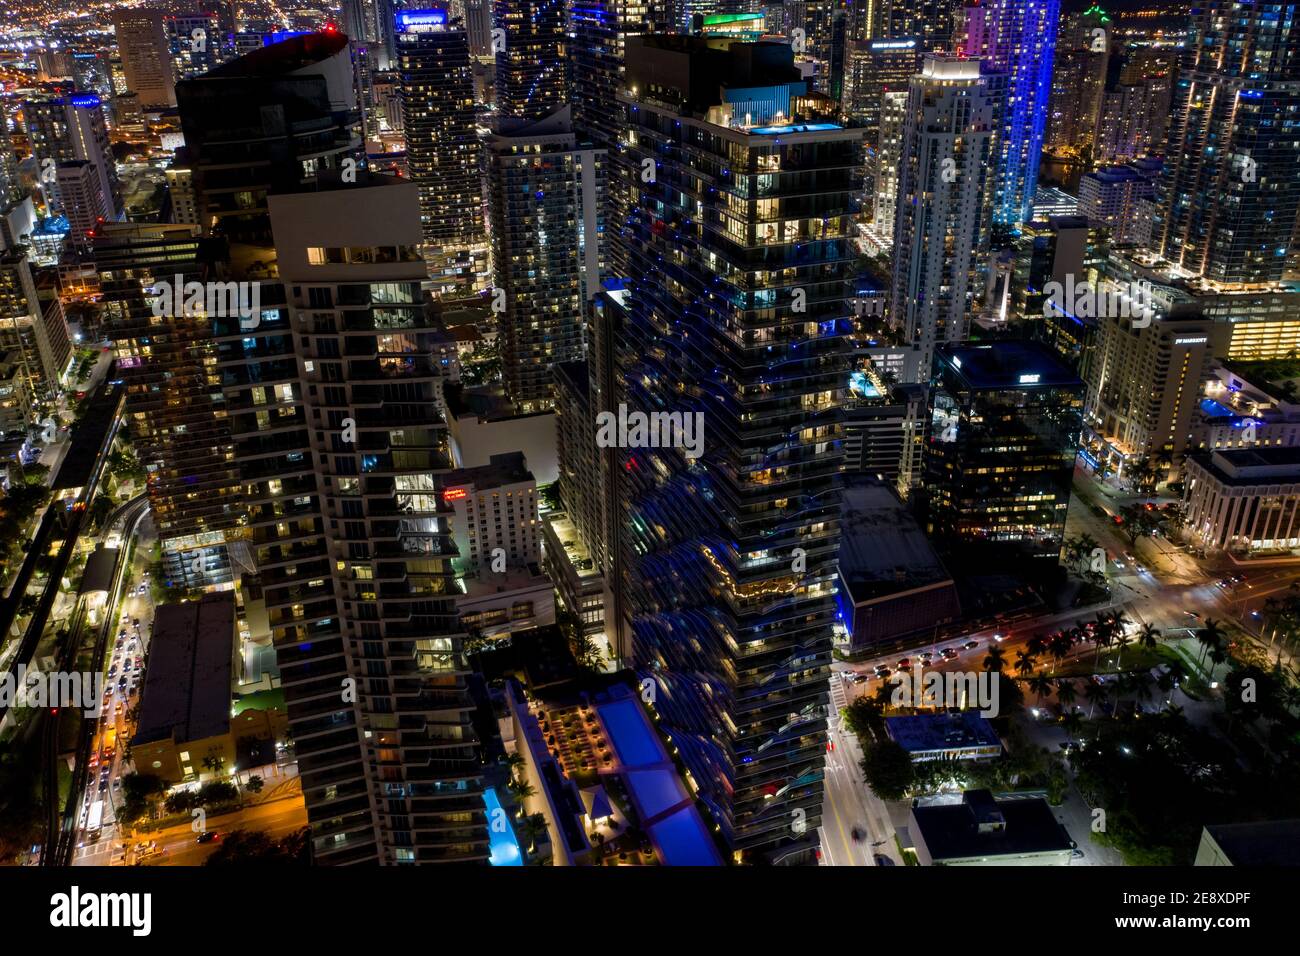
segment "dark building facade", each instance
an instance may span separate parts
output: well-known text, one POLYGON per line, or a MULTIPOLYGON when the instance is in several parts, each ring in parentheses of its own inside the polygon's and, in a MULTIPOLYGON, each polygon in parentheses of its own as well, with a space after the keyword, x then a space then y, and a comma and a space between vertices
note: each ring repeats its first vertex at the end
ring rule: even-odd
POLYGON ((930 404, 930 431, 926 451, 926 486, 929 492, 928 531, 947 550, 989 568, 1000 561, 1023 567, 1025 558, 1055 565, 1059 558, 1082 422, 1084 383, 1044 344, 1008 341, 989 345, 946 345, 937 349, 930 404))

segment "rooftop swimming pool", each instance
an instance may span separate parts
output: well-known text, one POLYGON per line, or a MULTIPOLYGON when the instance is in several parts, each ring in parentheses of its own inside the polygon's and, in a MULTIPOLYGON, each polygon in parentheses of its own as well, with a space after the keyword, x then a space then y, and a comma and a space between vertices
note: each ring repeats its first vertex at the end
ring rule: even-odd
POLYGON ((844 128, 836 124, 828 123, 814 123, 808 124, 773 126, 755 128, 750 130, 751 135, 779 135, 806 132, 812 132, 838 130, 844 128))
POLYGON ((513 829, 494 789, 488 787, 482 795, 487 809, 489 832, 490 854, 489 863, 494 866, 523 866, 523 855, 513 829), (498 832, 498 828, 493 825, 498 819, 505 820, 504 832, 498 832))
POLYGON ((597 708, 601 719, 608 731, 620 762, 627 768, 661 763, 666 760, 652 729, 648 726, 635 699, 624 698, 612 702, 599 704, 597 708))
POLYGON ((1202 411, 1206 414, 1213 417, 1231 417, 1236 414, 1230 409, 1222 404, 1211 398, 1206 397, 1201 399, 1199 404, 1202 411))
POLYGON ((722 858, 694 804, 692 799, 637 699, 632 696, 623 696, 596 704, 599 716, 618 758, 624 778, 645 828, 665 865, 701 866, 722 864, 722 858))

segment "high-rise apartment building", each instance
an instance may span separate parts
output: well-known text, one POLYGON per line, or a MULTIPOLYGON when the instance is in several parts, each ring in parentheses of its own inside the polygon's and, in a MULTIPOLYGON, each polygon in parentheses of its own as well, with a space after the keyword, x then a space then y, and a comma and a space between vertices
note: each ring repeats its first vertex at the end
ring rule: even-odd
POLYGON ((115 36, 128 90, 137 93, 144 105, 157 107, 175 106, 177 102, 172 60, 161 10, 138 7, 114 10, 112 16, 115 36))
POLYGON ((67 96, 27 100, 23 105, 23 115, 31 149, 40 170, 40 181, 49 201, 58 205, 61 201, 57 193, 57 167, 59 163, 79 160, 92 164, 112 220, 122 219, 123 204, 116 166, 111 149, 100 96, 92 93, 78 93, 67 96))
POLYGON ((269 243, 270 234, 266 199, 270 192, 300 189, 323 171, 356 168, 364 159, 353 67, 347 37, 338 32, 300 34, 240 56, 203 75, 178 84, 179 111, 186 143, 178 163, 191 169, 203 230, 243 242, 269 243))
POLYGON ((396 15, 397 5, 391 0, 344 0, 342 7, 344 32, 359 47, 365 49, 371 69, 383 71, 396 68, 396 15))
POLYGON ((960 18, 961 0, 880 0, 862 6, 862 19, 869 24, 868 31, 858 39, 887 39, 916 38, 921 46, 921 52, 931 52, 951 49, 955 30, 960 18))
POLYGON ((556 363, 581 359, 584 353, 583 330, 585 303, 600 287, 605 151, 577 146, 567 107, 539 122, 504 119, 486 144, 485 159, 494 283, 501 308, 498 315, 503 378, 508 396, 523 413, 553 408, 554 384, 551 368, 556 363))
POLYGON ((1296 163, 1296 145, 1300 140, 1300 12, 1295 3, 1243 3, 1227 0, 1208 0, 1193 11, 1193 26, 1176 85, 1162 187, 1163 202, 1153 239, 1161 255, 1185 273, 1222 284, 1258 285, 1281 280, 1300 202, 1300 163, 1296 163))
POLYGON ((71 359, 71 342, 62 307, 57 294, 44 299, 38 290, 25 249, 11 249, 0 254, 0 350, 17 353, 17 359, 28 382, 30 395, 38 402, 52 402, 61 391, 61 378, 71 359))
POLYGON ((1060 0, 968 0, 962 12, 962 24, 957 36, 957 52, 980 60, 983 72, 1005 76, 1006 98, 1002 104, 994 187, 993 222, 1003 226, 1013 226, 1033 219, 1033 204, 1038 185, 1038 171, 1049 108, 1060 0))
POLYGON ((89 237, 96 225, 108 219, 110 212, 96 165, 82 160, 60 162, 56 168, 55 186, 69 225, 69 242, 74 245, 85 246, 89 245, 89 237))
POLYGON ((1063 14, 1059 31, 1052 81, 1049 113, 1044 145, 1056 155, 1082 156, 1093 145, 1108 74, 1113 25, 1109 16, 1097 6, 1084 11, 1063 14))
POLYGON ((566 22, 566 0, 495 0, 493 27, 504 31, 504 45, 496 51, 495 96, 497 113, 503 116, 536 119, 549 115, 568 103, 568 64, 566 22))
POLYGON ((988 223, 999 112, 996 89, 977 61, 948 55, 927 54, 920 73, 911 80, 904 121, 894 234, 889 321, 920 354, 917 368, 920 381, 928 380, 935 345, 965 339, 972 311, 981 289, 977 273, 989 240, 988 223))
MULTIPOLYGON (((238 470, 228 425, 212 333, 212 315, 238 309, 240 295, 235 283, 217 285, 221 248, 212 240, 204 240, 193 225, 116 223, 99 226, 91 239, 93 258, 99 273, 103 329, 114 348, 118 371, 127 389, 126 414, 135 447, 145 468, 151 512, 157 527, 168 579, 186 588, 231 581, 227 536, 242 526, 242 508, 238 470), (199 296, 187 295, 185 283, 201 282, 199 296), (220 302, 206 291, 220 290, 220 302)), ((256 324, 257 316, 250 315, 244 324, 256 324)))
POLYGON ((426 319, 419 286, 425 277, 418 186, 362 173, 356 182, 322 181, 315 192, 273 195, 269 203, 279 269, 288 297, 286 321, 253 329, 254 347, 233 326, 222 330, 228 381, 246 369, 228 396, 245 484, 254 558, 279 660, 317 863, 421 864, 487 861, 486 815, 458 613, 450 507, 444 498, 453 461, 435 393, 440 373, 431 355, 438 332, 426 319))
POLYGON ((457 285, 474 284, 476 254, 481 257, 485 245, 473 73, 467 36, 462 24, 449 19, 446 10, 401 10, 397 20, 398 69, 409 174, 419 189, 420 212, 430 265, 436 280, 457 285))
POLYGON ((840 406, 848 381, 846 282, 855 259, 852 239, 862 134, 815 113, 788 44, 677 36, 648 36, 627 39, 628 92, 622 95, 629 148, 622 157, 641 185, 623 235, 631 262, 626 321, 617 340, 622 411, 676 414, 704 430, 697 441, 620 442, 621 508, 613 617, 621 625, 616 651, 657 682, 656 706, 728 845, 741 860, 810 861, 820 819, 839 514, 840 406))
POLYGON ((1100 164, 1122 163, 1163 154, 1170 116, 1172 75, 1176 58, 1170 49, 1137 50, 1127 51, 1123 65, 1114 83, 1108 83, 1099 112, 1093 144, 1093 162, 1100 164))

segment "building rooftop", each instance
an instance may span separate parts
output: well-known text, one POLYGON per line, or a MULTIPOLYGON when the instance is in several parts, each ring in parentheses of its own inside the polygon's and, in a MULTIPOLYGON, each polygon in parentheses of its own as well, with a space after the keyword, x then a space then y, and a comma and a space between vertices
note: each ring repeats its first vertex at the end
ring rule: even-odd
POLYGON ((1078 375, 1062 362, 1053 350, 1039 343, 1024 341, 999 341, 994 344, 941 346, 936 350, 936 363, 945 363, 955 370, 960 377, 976 390, 993 390, 1056 387, 1084 387, 1078 375))
POLYGON ((153 633, 140 706, 140 715, 133 745, 171 739, 178 743, 201 740, 228 733, 231 713, 231 678, 236 625, 235 595, 231 591, 205 594, 199 601, 160 605, 155 612, 153 633))
POLYGON ((534 481, 534 476, 528 468, 523 452, 508 452, 489 456, 489 464, 458 469, 447 475, 448 492, 456 485, 473 485, 476 491, 483 491, 502 487, 506 485, 534 481))
POLYGON ((290 36, 280 41, 261 47, 206 72, 202 78, 267 77, 287 75, 319 63, 345 50, 349 41, 346 35, 336 30, 290 36))
POLYGON ((842 500, 842 530, 839 555, 841 576, 856 603, 928 584, 949 580, 950 576, 914 518, 888 486, 859 479, 846 484, 842 500))
POLYGON ((1009 856, 1037 853, 1064 852, 1073 849, 1073 842, 1064 828, 1056 819, 1049 804, 1042 798, 996 800, 987 790, 965 791, 961 803, 912 807, 912 811, 920 837, 934 862, 982 857, 1009 856))
POLYGON ((1208 824, 1205 829, 1232 864, 1239 866, 1300 866, 1300 819, 1286 820, 1231 824, 1208 824))
POLYGON ((974 709, 935 713, 923 713, 885 718, 886 730, 891 738, 910 753, 992 746, 1001 746, 1001 741, 990 721, 974 709))
POLYGON ((1255 447, 1249 448, 1216 450, 1191 456, 1192 460, 1203 467, 1224 484, 1241 486, 1272 482, 1282 479, 1290 481, 1300 480, 1300 447, 1255 447))

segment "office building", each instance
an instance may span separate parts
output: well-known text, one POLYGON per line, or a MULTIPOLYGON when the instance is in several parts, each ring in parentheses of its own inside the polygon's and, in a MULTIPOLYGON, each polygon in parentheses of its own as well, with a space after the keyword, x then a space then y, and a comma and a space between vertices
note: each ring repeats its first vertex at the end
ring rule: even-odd
POLYGON ((568 103, 568 63, 565 0, 495 0, 493 26, 505 32, 504 48, 496 50, 495 106, 500 116, 537 120, 549 115, 568 103))
MULTIPOLYGON (((173 74, 177 79, 188 79, 202 74, 215 67, 225 59, 221 38, 220 17, 216 11, 168 15, 163 19, 173 74)), ((140 99, 142 103, 149 105, 148 99, 140 99)))
POLYGON ((163 14, 160 10, 136 7, 113 10, 112 19, 117 46, 121 61, 127 89, 139 95, 142 103, 151 107, 175 106, 177 102, 171 52, 168 43, 163 14))
POLYGON ((919 371, 922 382, 928 378, 933 352, 938 343, 964 340, 980 289, 977 272, 989 241, 988 226, 998 114, 996 97, 976 61, 934 54, 924 57, 921 73, 911 80, 904 122, 894 235, 893 269, 890 300, 890 322, 920 354, 919 371))
POLYGON ((837 601, 846 632, 842 651, 855 655, 908 638, 932 639, 940 626, 959 620, 961 611, 956 585, 908 508, 887 484, 857 477, 847 480, 843 500, 842 532, 839 550, 837 601))
POLYGON ((96 225, 107 220, 111 212, 108 206, 109 197, 104 196, 102 181, 95 164, 80 160, 60 162, 56 168, 55 187, 70 228, 69 237, 74 245, 86 246, 96 225))
POLYGON ((1242 556, 1261 551, 1291 551, 1300 545, 1300 448, 1251 448, 1197 453, 1188 457, 1183 470, 1185 526, 1195 544, 1209 551, 1228 551, 1242 556))
POLYGON ((269 243, 267 196, 273 191, 297 190, 323 172, 353 168, 363 161, 359 108, 353 82, 353 68, 347 38, 338 32, 299 34, 231 60, 201 76, 180 82, 177 95, 185 143, 177 164, 190 169, 203 231, 243 242, 269 243))
POLYGON ((1282 278, 1300 203, 1300 170, 1294 145, 1300 140, 1300 28, 1292 4, 1242 4, 1228 0, 1208 0, 1193 10, 1187 57, 1177 78, 1161 193, 1163 198, 1152 240, 1159 253, 1182 272, 1221 285, 1259 287, 1282 278))
POLYGON ((431 271, 436 281, 455 286, 473 285, 478 271, 475 261, 486 257, 473 73, 466 32, 442 10, 406 10, 399 13, 397 41, 402 110, 410 177, 419 189, 421 218, 431 271))
POLYGON ((503 378, 507 396, 524 413, 550 409, 554 403, 553 364, 581 359, 584 353, 583 328, 585 303, 600 287, 605 151, 578 146, 567 107, 540 121, 503 119, 487 141, 484 155, 494 282, 503 378))
POLYGON ((683 447, 622 448, 620 542, 613 576, 620 594, 618 655, 655 679, 658 709, 727 844, 740 859, 810 863, 820 817, 839 507, 840 408, 847 382, 848 292, 861 134, 818 115, 788 45, 649 35, 627 40, 628 92, 621 96, 631 144, 621 159, 634 171, 655 167, 653 182, 643 182, 623 238, 631 264, 625 327, 618 338, 622 402, 631 411, 677 413, 705 423, 696 459, 683 447), (720 188, 697 208, 693 184, 722 170, 720 188), (771 198, 747 202, 762 182, 771 198))
POLYGON ((946 551, 966 564, 987 568, 1003 566, 1025 575, 1056 566, 1060 553, 1082 425, 1084 383, 1045 346, 1033 342, 1001 341, 994 344, 941 346, 937 353, 930 400, 931 418, 926 460, 927 531, 946 551))

